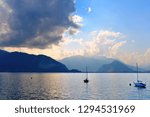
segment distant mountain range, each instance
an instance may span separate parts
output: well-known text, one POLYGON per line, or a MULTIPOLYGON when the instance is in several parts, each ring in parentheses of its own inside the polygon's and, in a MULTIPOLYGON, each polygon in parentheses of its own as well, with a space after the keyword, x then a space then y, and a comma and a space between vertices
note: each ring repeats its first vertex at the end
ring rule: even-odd
POLYGON ((114 59, 110 58, 102 57, 104 56, 98 57, 93 57, 77 56, 71 56, 73 57, 68 57, 61 60, 59 61, 64 64, 69 68, 67 69, 73 69, 75 68, 83 72, 87 71, 86 70, 86 66, 88 67, 88 71, 91 72, 97 72, 100 67, 105 64, 109 64, 109 63, 113 62, 114 59))
MULTIPOLYGON (((68 57, 61 60, 59 61, 64 64, 69 68, 67 69, 71 69, 75 68, 83 72, 85 72, 86 65, 88 68, 88 72, 92 72, 109 73, 120 73, 125 72, 125 73, 129 72, 130 73, 138 71, 136 70, 138 69, 134 66, 128 65, 124 63, 121 61, 111 58, 103 57, 104 56, 98 57, 93 57, 77 56, 71 56, 73 57, 68 57)), ((139 68, 139 72, 149 72, 150 70, 150 69, 139 68)))
POLYGON ((99 72, 103 72, 101 73, 105 72, 110 73, 115 73, 120 72, 118 73, 123 73, 136 72, 134 70, 130 68, 125 64, 119 61, 115 60, 112 62, 113 63, 103 65, 98 71, 99 72))
POLYGON ((142 68, 146 69, 144 70, 149 70, 150 72, 150 64, 146 64, 148 65, 143 65, 142 68))
MULTIPOLYGON (((88 72, 110 73, 127 73, 136 72, 136 67, 129 65, 126 64, 121 61, 112 58, 102 57, 94 57, 76 56, 68 57, 61 60, 59 62, 50 57, 43 55, 36 55, 18 52, 9 52, 2 50, 0 50, 0 72, 84 72, 86 71, 85 69, 87 65, 88 69, 88 72)), ((150 72, 150 69, 139 68, 139 72, 150 72)))
POLYGON ((68 68, 63 64, 47 56, 41 55, 35 55, 29 54, 18 52, 9 52, 1 50, 0 51, 0 72, 69 72, 68 68))

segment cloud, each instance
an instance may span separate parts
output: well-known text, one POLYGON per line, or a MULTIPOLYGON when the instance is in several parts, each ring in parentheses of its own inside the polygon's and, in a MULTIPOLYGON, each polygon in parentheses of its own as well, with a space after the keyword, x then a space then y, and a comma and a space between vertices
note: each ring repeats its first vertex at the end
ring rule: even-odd
POLYGON ((128 45, 130 41, 127 42, 127 41, 123 39, 124 35, 122 33, 118 32, 111 31, 107 30, 101 30, 99 31, 93 31, 90 33, 90 37, 89 39, 83 38, 75 38, 68 36, 69 37, 63 36, 63 37, 62 41, 58 44, 60 45, 52 45, 52 47, 51 48, 41 49, 35 48, 31 49, 27 48, 13 48, 9 47, 1 48, 2 49, 10 51, 20 51, 35 54, 44 54, 52 57, 56 59, 61 59, 66 57, 78 55, 89 56, 103 56, 116 58, 128 64, 135 65, 136 61, 139 65, 145 65, 150 64, 150 48, 149 48, 144 52, 143 53, 132 51, 129 52, 124 50, 124 48, 122 49, 123 46, 128 45))
POLYGON ((109 50, 111 55, 114 56, 112 55, 116 55, 120 47, 121 47, 127 43, 127 41, 123 41, 116 43, 111 47, 110 46, 110 50, 109 50))
POLYGON ((62 37, 63 33, 71 27, 75 29, 79 29, 79 23, 82 19, 81 17, 77 16, 72 16, 72 14, 75 10, 75 1, 73 0, 18 0, 0 0, 0 46, 7 47, 18 47, 41 48, 45 48, 53 44, 58 44, 62 39, 62 37), (76 20, 72 20, 70 19, 75 19, 73 18, 77 18, 76 20))
POLYGON ((106 30, 102 30, 98 31, 94 31, 90 33, 90 37, 89 39, 81 38, 78 39, 76 38, 67 37, 67 40, 65 36, 64 39, 66 41, 62 42, 62 48, 61 50, 63 54, 64 52, 63 56, 65 57, 77 55, 90 56, 98 56, 96 55, 112 57, 116 55, 120 50, 120 48, 126 44, 126 41, 121 39, 123 36, 124 35, 119 32, 115 32, 106 30))
MULTIPOLYGON (((74 23, 79 27, 82 27, 83 26, 82 21, 83 23, 83 18, 81 16, 75 15, 73 16, 72 17, 71 15, 70 20, 74 23)), ((80 32, 79 28, 74 27, 76 28, 72 27, 70 27, 67 32, 71 35, 72 35, 76 34, 80 32)))
POLYGON ((140 62, 145 65, 147 64, 150 64, 150 48, 149 48, 145 51, 144 55, 139 59, 144 60, 140 62))
POLYGON ((147 50, 143 52, 137 52, 139 51, 134 52, 136 51, 129 52, 125 52, 121 54, 117 54, 117 56, 116 57, 128 64, 135 65, 135 63, 138 63, 140 65, 149 65, 150 63, 149 59, 150 61, 150 48, 147 49, 147 50))
POLYGON ((93 39, 88 42, 87 43, 88 46, 86 46, 90 49, 87 50, 87 54, 89 50, 90 51, 92 56, 94 55, 98 55, 111 57, 116 55, 120 47, 121 48, 126 42, 119 39, 123 38, 123 34, 119 33, 121 32, 117 32, 106 30, 99 30, 101 31, 97 31, 91 32, 92 38, 93 39))
POLYGON ((122 49, 120 48, 126 44, 126 41, 122 40, 123 34, 119 33, 120 32, 115 32, 107 30, 101 30, 99 31, 94 31, 89 34, 89 39, 83 38, 76 38, 69 36, 63 36, 63 38, 59 45, 52 45, 52 47, 51 48, 43 49, 31 49, 23 48, 19 49, 15 48, 3 48, 6 50, 11 50, 9 51, 16 49, 14 50, 22 51, 35 54, 40 54, 42 53, 52 57, 56 59, 61 59, 65 57, 73 56, 77 55, 90 56, 103 56, 112 57, 116 55, 122 49))
POLYGON ((70 18, 73 22, 79 26, 82 26, 83 24, 82 25, 83 19, 81 16, 75 15, 70 18))
POLYGON ((6 34, 8 34, 6 33, 10 31, 10 30, 9 26, 7 22, 9 14, 10 12, 11 14, 11 11, 7 4, 2 0, 0 0, 0 35, 2 36, 6 34))
POLYGON ((69 27, 68 32, 70 35, 78 34, 80 31, 79 29, 74 28, 70 28, 69 27))

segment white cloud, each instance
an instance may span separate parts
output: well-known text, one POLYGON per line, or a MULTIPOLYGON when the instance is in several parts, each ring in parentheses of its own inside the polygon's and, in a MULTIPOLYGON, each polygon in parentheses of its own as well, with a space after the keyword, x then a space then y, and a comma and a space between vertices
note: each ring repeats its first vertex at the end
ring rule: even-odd
POLYGON ((119 42, 113 45, 110 49, 110 54, 113 54, 110 56, 116 55, 120 47, 121 47, 127 43, 127 41, 123 41, 119 42))
POLYGON ((83 23, 83 18, 82 17, 78 15, 73 15, 75 16, 71 16, 70 19, 76 24, 80 26, 83 26, 82 21, 83 23))
MULTIPOLYGON (((69 19, 78 26, 81 27, 83 26, 82 21, 83 23, 83 18, 81 16, 77 15, 72 15, 74 16, 70 16, 69 19)), ((67 32, 71 35, 72 35, 76 34, 80 32, 80 29, 78 28, 71 27, 69 28, 68 28, 67 32)))
POLYGON ((141 53, 143 52, 128 52, 120 54, 119 53, 116 57, 128 64, 136 65, 134 64, 137 63, 140 65, 145 65, 150 64, 150 48, 148 48, 145 52, 141 53))
POLYGON ((105 38, 109 37, 112 38, 110 37, 114 38, 119 39, 123 37, 123 35, 119 32, 115 32, 107 30, 101 30, 98 35, 98 36, 103 37, 107 37, 105 38))
POLYGON ((120 32, 116 32, 104 30, 99 30, 101 31, 94 31, 90 33, 90 39, 86 40, 88 39, 79 38, 81 39, 75 39, 68 37, 67 40, 65 36, 64 39, 65 37, 63 44, 62 43, 63 47, 64 57, 68 56, 79 55, 93 56, 97 55, 106 56, 112 57, 110 56, 115 56, 121 47, 125 44, 126 44, 126 41, 122 40, 118 40, 122 38, 122 34, 120 32))

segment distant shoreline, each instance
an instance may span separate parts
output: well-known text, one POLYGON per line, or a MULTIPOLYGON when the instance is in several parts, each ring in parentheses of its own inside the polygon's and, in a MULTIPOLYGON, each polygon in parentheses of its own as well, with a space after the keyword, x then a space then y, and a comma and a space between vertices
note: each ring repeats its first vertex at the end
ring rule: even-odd
MULTIPOLYGON (((6 72, 0 71, 0 73, 76 73, 74 74, 87 73, 85 72, 14 72, 4 71, 6 72)), ((115 74, 120 73, 137 73, 135 72, 87 72, 90 73, 111 73, 109 74, 113 73, 117 73, 115 74)), ((150 72, 138 72, 141 73, 150 73, 150 72)))

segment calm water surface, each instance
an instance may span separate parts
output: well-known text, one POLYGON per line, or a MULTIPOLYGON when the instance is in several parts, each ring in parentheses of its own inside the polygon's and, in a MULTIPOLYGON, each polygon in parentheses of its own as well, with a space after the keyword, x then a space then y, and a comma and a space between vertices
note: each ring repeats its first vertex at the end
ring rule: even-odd
POLYGON ((0 73, 0 99, 31 99, 55 99, 53 100, 60 99, 79 99, 84 100, 89 99, 112 100, 117 99, 115 100, 142 99, 150 99, 150 74, 142 73, 144 74, 139 74, 140 80, 141 80, 147 83, 147 87, 145 89, 137 88, 133 86, 133 81, 137 80, 136 79, 136 74, 133 73, 129 74, 111 73, 113 74, 93 73, 89 74, 89 78, 90 82, 88 84, 82 83, 85 78, 85 74, 83 73, 29 73, 0 73), (129 83, 132 83, 132 86, 129 86, 129 83))

